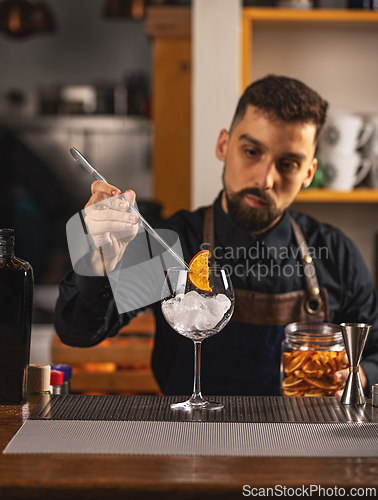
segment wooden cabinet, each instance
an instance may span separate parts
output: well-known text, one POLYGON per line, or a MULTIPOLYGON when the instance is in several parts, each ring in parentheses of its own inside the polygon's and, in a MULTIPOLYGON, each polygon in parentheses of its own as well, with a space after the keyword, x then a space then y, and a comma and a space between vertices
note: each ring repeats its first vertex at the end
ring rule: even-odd
POLYGON ((101 393, 132 394, 159 394, 160 390, 155 380, 150 366, 155 328, 155 320, 152 314, 144 314, 136 317, 126 326, 121 329, 118 336, 106 339, 98 345, 84 349, 80 348, 70 347, 61 343, 57 336, 53 339, 52 350, 52 358, 54 364, 62 363, 72 365, 73 369, 73 374, 71 382, 71 392, 76 393, 101 393))
POLYGON ((152 81, 152 115, 154 127, 153 152, 153 194, 155 199, 163 204, 163 216, 169 216, 181 209, 190 209, 190 156, 191 136, 190 132, 191 122, 191 43, 190 39, 191 13, 190 7, 151 7, 147 10, 146 25, 146 32, 152 39, 153 74, 152 81))

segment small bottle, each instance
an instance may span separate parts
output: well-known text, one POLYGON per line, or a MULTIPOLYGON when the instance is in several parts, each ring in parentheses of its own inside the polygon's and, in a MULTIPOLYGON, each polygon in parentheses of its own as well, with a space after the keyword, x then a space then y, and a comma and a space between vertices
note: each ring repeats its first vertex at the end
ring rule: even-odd
POLYGON ((62 371, 55 370, 51 370, 50 385, 50 393, 53 395, 58 395, 62 394, 62 388, 64 379, 64 375, 62 371))
POLYGON ((62 387, 62 394, 70 394, 70 380, 72 377, 72 368, 70 365, 64 364, 54 364, 56 365, 51 365, 51 370, 55 370, 62 371, 64 375, 64 381, 62 387))
POLYGON ((15 238, 13 229, 0 229, 0 404, 21 404, 25 394, 27 382, 27 369, 29 364, 30 352, 31 328, 33 289, 33 270, 29 263, 16 257, 14 253, 14 246, 15 238))
POLYGON ((27 389, 26 394, 31 395, 45 395, 50 394, 50 387, 51 369, 50 365, 46 364, 30 364, 28 368, 28 376, 27 389))

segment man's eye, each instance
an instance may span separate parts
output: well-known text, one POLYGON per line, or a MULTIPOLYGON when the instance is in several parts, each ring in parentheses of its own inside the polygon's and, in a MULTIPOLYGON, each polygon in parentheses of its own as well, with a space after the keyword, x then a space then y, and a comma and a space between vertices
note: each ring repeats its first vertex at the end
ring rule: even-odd
POLYGON ((246 149, 245 151, 246 155, 250 157, 254 157, 258 155, 258 151, 255 149, 246 149))
POLYGON ((279 162, 278 166, 282 171, 287 172, 294 172, 294 171, 298 170, 299 166, 297 162, 288 160, 282 160, 284 161, 279 162))

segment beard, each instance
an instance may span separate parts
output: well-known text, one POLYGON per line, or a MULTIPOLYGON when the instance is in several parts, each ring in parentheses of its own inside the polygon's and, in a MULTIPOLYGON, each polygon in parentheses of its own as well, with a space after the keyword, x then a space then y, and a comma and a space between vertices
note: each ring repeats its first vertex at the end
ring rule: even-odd
POLYGON ((251 233, 267 230, 273 223, 277 219, 283 214, 283 210, 277 209, 276 204, 269 194, 257 187, 246 188, 238 192, 234 193, 228 192, 224 184, 224 190, 227 202, 228 214, 235 225, 240 229, 251 233), (261 208, 251 207, 244 198, 247 194, 257 196, 266 202, 265 206, 261 208))

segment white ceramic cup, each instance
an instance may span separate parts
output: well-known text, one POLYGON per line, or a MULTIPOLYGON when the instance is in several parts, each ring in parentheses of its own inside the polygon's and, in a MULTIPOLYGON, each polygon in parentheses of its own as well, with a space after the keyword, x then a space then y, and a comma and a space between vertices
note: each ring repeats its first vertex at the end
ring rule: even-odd
POLYGON ((370 127, 373 127, 373 132, 370 139, 366 145, 365 144, 364 151, 365 155, 370 156, 378 156, 378 115, 373 115, 368 119, 370 127))
POLYGON ((352 153, 365 146, 372 137, 375 127, 371 120, 365 122, 363 117, 355 114, 344 112, 332 112, 329 116, 319 139, 319 150, 324 157, 328 157, 337 151, 340 154, 346 155, 352 153))
POLYGON ((363 150, 364 156, 370 157, 372 161, 372 165, 368 183, 370 187, 377 189, 378 187, 378 115, 376 114, 370 116, 369 120, 370 124, 373 128, 373 133, 370 139, 364 147, 363 150))
POLYGON ((371 158, 361 158, 358 153, 352 153, 347 155, 336 152, 327 156, 327 158, 322 160, 327 171, 327 175, 331 178, 327 186, 327 187, 336 190, 345 191, 349 191, 366 178, 370 171, 373 163, 371 158))
POLYGON ((378 189, 378 153, 370 157, 372 161, 371 173, 369 179, 369 186, 375 189, 378 189))

